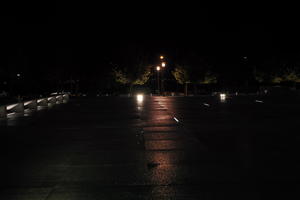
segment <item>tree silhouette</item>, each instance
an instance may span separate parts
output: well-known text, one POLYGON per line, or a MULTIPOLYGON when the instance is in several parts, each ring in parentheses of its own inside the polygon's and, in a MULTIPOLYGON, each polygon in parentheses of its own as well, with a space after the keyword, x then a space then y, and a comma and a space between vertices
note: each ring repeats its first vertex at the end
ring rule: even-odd
POLYGON ((130 90, 130 93, 132 93, 132 89, 134 85, 144 85, 149 79, 151 75, 151 67, 140 63, 141 64, 137 64, 136 67, 128 68, 121 69, 116 67, 116 68, 113 69, 113 74, 116 82, 120 83, 120 84, 129 86, 130 90))
POLYGON ((187 97, 188 85, 190 82, 191 84, 189 69, 186 65, 179 65, 177 64, 175 68, 172 72, 172 74, 178 83, 183 85, 184 83, 185 87, 184 92, 187 97))
POLYGON ((205 72, 204 76, 200 82, 202 84, 213 84, 217 83, 217 77, 213 72, 208 70, 208 71, 205 72))

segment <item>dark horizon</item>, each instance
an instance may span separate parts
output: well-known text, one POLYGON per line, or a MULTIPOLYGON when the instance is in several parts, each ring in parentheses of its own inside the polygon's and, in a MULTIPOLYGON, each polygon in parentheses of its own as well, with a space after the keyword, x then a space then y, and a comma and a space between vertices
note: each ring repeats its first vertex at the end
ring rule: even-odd
POLYGON ((283 65, 287 66, 298 67, 300 60, 298 29, 293 10, 281 8, 273 9, 244 7, 237 9, 218 9, 185 4, 181 5, 171 4, 141 6, 136 8, 131 7, 96 5, 56 2, 52 4, 42 3, 23 3, 15 5, 8 5, 6 11, 2 15, 2 30, 4 30, 3 43, 1 47, 1 78, 6 80, 18 73, 26 74, 28 80, 39 75, 50 73, 60 73, 59 79, 78 79, 85 80, 106 78, 112 71, 112 63, 122 67, 133 67, 132 62, 141 54, 147 57, 147 65, 155 65, 158 55, 165 55, 168 61, 170 71, 174 69, 177 62, 191 62, 194 66, 201 66, 204 59, 205 64, 213 66, 214 70, 222 76, 232 75, 237 77, 254 67, 269 72, 283 65), (244 58, 247 58, 246 66, 244 58))

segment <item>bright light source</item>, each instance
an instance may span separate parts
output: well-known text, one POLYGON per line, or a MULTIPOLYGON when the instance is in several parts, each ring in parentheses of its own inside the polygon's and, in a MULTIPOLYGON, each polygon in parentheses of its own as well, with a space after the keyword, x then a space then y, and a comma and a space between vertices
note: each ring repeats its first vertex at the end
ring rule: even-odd
POLYGON ((17 76, 18 77, 22 76, 18 73, 17 76))
POLYGON ((226 94, 222 93, 220 95, 220 99, 222 102, 226 101, 226 94))
POLYGON ((158 71, 160 71, 160 66, 157 66, 156 69, 158 71))
POLYGON ((143 94, 138 94, 137 97, 137 102, 139 103, 143 102, 144 96, 143 94))
POLYGON ((160 56, 160 59, 164 59, 164 56, 160 56))
POLYGON ((166 65, 166 63, 164 62, 162 62, 162 67, 165 67, 166 65))
POLYGON ((179 123, 179 120, 175 117, 173 117, 174 120, 178 123, 179 123))

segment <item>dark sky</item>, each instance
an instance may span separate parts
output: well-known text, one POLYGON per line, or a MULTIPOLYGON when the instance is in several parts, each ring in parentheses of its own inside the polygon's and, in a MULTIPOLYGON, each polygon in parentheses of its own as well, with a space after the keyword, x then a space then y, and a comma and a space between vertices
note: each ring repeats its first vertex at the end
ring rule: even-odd
POLYGON ((54 2, 30 3, 26 2, 20 3, 10 3, 2 7, 1 26, 2 31, 1 60, 2 65, 20 62, 31 67, 44 65, 69 67, 80 66, 98 66, 112 60, 117 60, 127 46, 138 45, 146 52, 152 55, 163 53, 174 57, 179 53, 184 54, 191 52, 201 55, 215 56, 221 59, 237 59, 243 55, 258 61, 272 55, 293 55, 299 53, 299 45, 298 28, 299 24, 294 10, 279 7, 275 8, 254 6, 229 7, 208 7, 198 4, 180 3, 134 3, 130 4, 127 2, 122 4, 106 5, 99 3, 78 2, 74 1, 70 2, 52 1, 54 2))

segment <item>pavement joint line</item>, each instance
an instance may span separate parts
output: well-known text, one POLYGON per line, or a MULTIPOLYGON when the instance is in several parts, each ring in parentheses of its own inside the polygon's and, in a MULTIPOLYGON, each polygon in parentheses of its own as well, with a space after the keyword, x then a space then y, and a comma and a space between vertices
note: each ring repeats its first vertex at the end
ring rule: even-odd
POLYGON ((174 120, 178 123, 179 123, 179 120, 175 117, 173 117, 174 120))
MULTIPOLYGON (((185 126, 184 128, 184 123, 178 123, 179 125, 177 126, 183 130, 183 132, 184 132, 195 141, 201 142, 200 141, 200 140, 193 135, 185 126)), ((176 116, 175 113, 170 112, 170 111, 166 106, 167 111, 166 112, 171 116, 176 116)), ((209 104, 206 105, 210 106, 209 104)), ((158 103, 160 103, 159 100, 158 103)))

